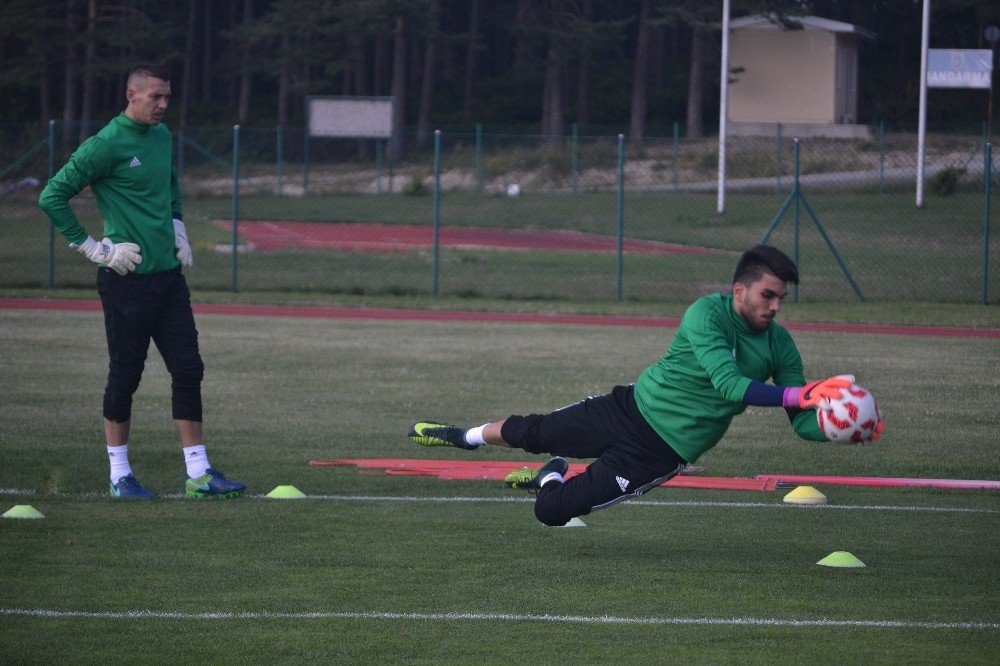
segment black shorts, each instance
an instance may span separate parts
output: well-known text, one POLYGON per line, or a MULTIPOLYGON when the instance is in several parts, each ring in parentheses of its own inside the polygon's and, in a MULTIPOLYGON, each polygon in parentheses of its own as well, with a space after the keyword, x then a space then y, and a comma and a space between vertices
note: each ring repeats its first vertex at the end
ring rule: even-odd
POLYGON ((148 275, 130 273, 122 277, 110 268, 98 268, 97 284, 103 307, 110 362, 108 378, 104 396, 103 415, 110 421, 125 422, 130 420, 133 395, 139 385, 151 340, 155 343, 171 376, 172 414, 173 419, 202 421, 201 383, 204 371, 190 299, 190 292, 180 268, 148 275))
POLYGON ((680 472, 687 463, 652 428, 638 410, 634 397, 634 385, 615 387, 610 394, 591 397, 548 414, 512 415, 504 423, 501 433, 504 440, 512 446, 533 453, 542 453, 575 458, 597 458, 584 473, 571 478, 564 484, 548 483, 538 492, 535 509, 537 518, 548 525, 563 525, 570 519, 642 494, 680 472))

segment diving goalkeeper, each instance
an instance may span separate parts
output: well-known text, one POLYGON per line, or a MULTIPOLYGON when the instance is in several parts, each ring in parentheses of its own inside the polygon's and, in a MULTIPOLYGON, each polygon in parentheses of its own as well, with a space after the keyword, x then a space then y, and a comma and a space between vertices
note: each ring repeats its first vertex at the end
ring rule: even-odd
MULTIPOLYGON (((489 444, 556 456, 536 471, 517 470, 507 477, 512 486, 537 489, 534 515, 545 524, 559 527, 571 519, 640 495, 677 474, 720 441, 734 416, 750 405, 785 408, 794 431, 805 440, 826 441, 813 411, 824 397, 838 399, 851 382, 843 376, 805 383, 802 359, 788 331, 774 321, 790 284, 798 284, 798 272, 793 260, 772 246, 759 245, 743 253, 734 272, 732 293, 704 296, 689 306, 666 354, 642 373, 634 384, 616 387, 607 395, 590 397, 547 414, 516 415, 468 429, 432 421, 414 423, 407 436, 423 446, 452 446, 469 450, 489 444), (565 479, 569 464, 563 456, 595 459, 581 475, 565 479)), ((884 428, 880 421, 871 439, 876 441, 884 428)))

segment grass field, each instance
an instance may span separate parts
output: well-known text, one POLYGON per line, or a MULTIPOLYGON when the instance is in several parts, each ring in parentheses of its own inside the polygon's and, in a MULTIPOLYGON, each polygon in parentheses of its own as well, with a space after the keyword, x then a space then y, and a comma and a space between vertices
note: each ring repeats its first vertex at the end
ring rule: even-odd
MULTIPOLYGON (((185 201, 185 216, 199 265, 190 278, 196 290, 230 290, 235 279, 238 291, 300 292, 334 296, 415 296, 436 295, 468 299, 615 302, 619 295, 617 253, 442 249, 436 265, 430 249, 388 253, 289 250, 238 254, 235 268, 227 248, 232 235, 212 222, 233 220, 232 199, 192 197, 185 201)), ((963 191, 949 197, 928 197, 925 208, 915 209, 908 193, 807 192, 809 202, 864 297, 873 302, 914 301, 980 303, 983 281, 983 205, 981 193, 963 191)), ((626 237, 713 248, 736 253, 760 241, 783 205, 783 194, 730 194, 725 215, 717 215, 714 194, 628 194, 624 201, 623 233, 626 237)), ((446 191, 440 201, 441 225, 547 230, 560 229, 617 237, 616 199, 613 193, 562 195, 528 193, 515 199, 446 191)), ((241 220, 260 220, 432 225, 434 217, 431 196, 375 196, 340 194, 331 196, 241 196, 238 213, 241 220)), ((733 255, 624 255, 621 267, 621 300, 636 303, 686 302, 724 286, 733 265, 733 255)), ((39 288, 49 284, 49 225, 33 200, 10 200, 0 215, 0 287, 39 288)), ((803 280, 798 294, 802 302, 859 303, 858 297, 804 206, 799 215, 798 260, 803 280)), ((55 242, 53 284, 61 288, 91 286, 93 270, 65 248, 61 235, 55 242)), ((796 244, 793 206, 780 219, 768 241, 793 255, 796 244)), ((992 234, 987 302, 1000 303, 1000 270, 996 269, 1000 234, 992 234)), ((91 198, 80 196, 73 204, 92 234, 98 233, 99 215, 91 198)))
MULTIPOLYGON (((531 456, 496 450, 473 453, 420 449, 403 436, 411 421, 432 416, 471 425, 514 412, 552 409, 635 378, 670 343, 671 329, 202 316, 198 322, 207 370, 204 392, 211 463, 250 485, 249 496, 223 503, 180 499, 183 466, 169 419, 169 378, 154 351, 136 399, 130 457, 139 478, 162 498, 151 504, 117 503, 105 496, 107 468, 98 418, 107 357, 100 314, 9 310, 0 313, 3 381, 0 385, 0 497, 5 506, 29 503, 47 516, 43 521, 0 520, 0 663, 204 662, 291 663, 996 663, 999 645, 1000 496, 993 492, 824 486, 828 507, 798 508, 782 503, 783 494, 659 489, 636 502, 586 516, 587 529, 547 529, 533 518, 529 496, 491 483, 366 474, 352 468, 311 468, 309 459, 383 457, 530 460, 531 456), (863 569, 827 569, 814 563, 838 549, 850 551, 868 565, 863 569), (310 496, 303 500, 270 500, 262 495, 288 483, 310 496)), ((737 419, 723 442, 699 461, 713 477, 781 473, 982 479, 1000 479, 994 402, 1000 391, 1000 352, 994 339, 796 333, 810 378, 851 370, 878 395, 889 429, 877 447, 863 449, 797 441, 780 410, 752 409, 737 419)))

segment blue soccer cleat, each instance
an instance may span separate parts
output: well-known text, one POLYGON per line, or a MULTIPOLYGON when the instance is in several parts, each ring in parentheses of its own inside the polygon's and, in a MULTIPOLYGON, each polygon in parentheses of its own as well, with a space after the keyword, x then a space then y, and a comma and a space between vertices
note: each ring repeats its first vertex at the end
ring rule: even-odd
POLYGON ((220 471, 209 468, 204 475, 194 478, 188 478, 185 483, 186 497, 203 498, 229 498, 236 497, 244 491, 246 487, 243 483, 228 480, 220 471))
POLYGON ((155 494, 140 485, 134 475, 129 474, 118 479, 117 484, 113 483, 110 484, 110 491, 113 497, 120 499, 132 499, 151 500, 156 499, 155 494))

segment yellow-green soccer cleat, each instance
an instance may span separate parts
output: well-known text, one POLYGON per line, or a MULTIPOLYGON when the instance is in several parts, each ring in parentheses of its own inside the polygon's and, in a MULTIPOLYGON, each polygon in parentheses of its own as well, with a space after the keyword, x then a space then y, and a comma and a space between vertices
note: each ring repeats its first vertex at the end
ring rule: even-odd
POLYGON ((504 477, 504 483, 512 488, 529 489, 532 487, 532 481, 536 471, 526 467, 513 470, 504 477))
POLYGON ((478 445, 469 444, 465 440, 465 430, 456 426, 432 421, 421 421, 412 425, 407 435, 412 441, 423 446, 449 446, 467 450, 478 449, 478 445))

